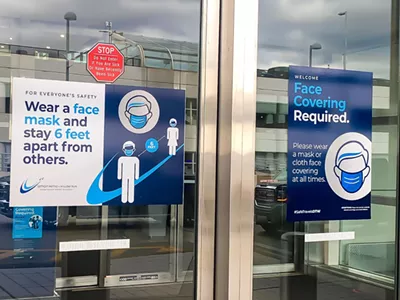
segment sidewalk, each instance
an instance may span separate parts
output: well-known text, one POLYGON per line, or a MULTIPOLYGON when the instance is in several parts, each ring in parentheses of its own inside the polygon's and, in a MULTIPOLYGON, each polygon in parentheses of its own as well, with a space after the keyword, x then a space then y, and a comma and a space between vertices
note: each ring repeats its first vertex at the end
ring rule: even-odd
POLYGON ((46 297, 54 295, 55 277, 55 268, 26 268, 24 269, 6 269, 0 270, 0 299, 24 298, 39 297, 46 297))
MULTIPOLYGON (((306 298, 309 300, 387 300, 387 290, 373 285, 327 273, 319 270, 316 275, 317 279, 312 286, 300 286, 300 290, 291 289, 290 294, 298 295, 298 299, 303 299, 303 294, 314 294, 316 297, 306 298)), ((54 272, 48 269, 32 269, 16 270, 4 270, 0 271, 0 300, 19 298, 41 300, 60 300, 60 297, 49 296, 53 294, 53 284, 54 272)), ((184 283, 174 283, 166 284, 134 286, 117 288, 109 288, 109 300, 194 300, 194 286, 192 282, 186 282, 184 283)), ((288 280, 301 277, 293 274, 288 277, 286 275, 281 277, 259 278, 254 279, 253 284, 253 300, 288 300, 288 280)), ((90 294, 90 291, 86 290, 82 293, 90 294)), ((73 293, 80 293, 76 291, 73 293)))

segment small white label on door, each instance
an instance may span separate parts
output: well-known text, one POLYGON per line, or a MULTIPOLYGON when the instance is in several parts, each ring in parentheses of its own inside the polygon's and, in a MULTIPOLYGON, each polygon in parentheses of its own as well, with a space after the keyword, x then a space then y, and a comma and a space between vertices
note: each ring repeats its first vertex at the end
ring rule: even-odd
POLYGON ((100 250, 124 249, 130 249, 130 239, 115 239, 111 240, 91 240, 81 241, 59 242, 59 252, 87 251, 100 250))
POLYGON ((315 242, 334 241, 347 240, 351 240, 355 239, 355 232, 331 232, 327 233, 317 233, 305 234, 305 242, 315 242))

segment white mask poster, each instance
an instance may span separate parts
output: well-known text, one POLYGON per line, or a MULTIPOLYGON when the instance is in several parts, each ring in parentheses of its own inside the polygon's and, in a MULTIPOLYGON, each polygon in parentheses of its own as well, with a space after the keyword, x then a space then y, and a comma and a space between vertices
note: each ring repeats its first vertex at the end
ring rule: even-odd
POLYGON ((11 206, 61 206, 178 204, 182 203, 184 172, 184 135, 185 93, 179 90, 44 80, 21 78, 14 78, 12 84, 12 140, 10 202, 11 206))

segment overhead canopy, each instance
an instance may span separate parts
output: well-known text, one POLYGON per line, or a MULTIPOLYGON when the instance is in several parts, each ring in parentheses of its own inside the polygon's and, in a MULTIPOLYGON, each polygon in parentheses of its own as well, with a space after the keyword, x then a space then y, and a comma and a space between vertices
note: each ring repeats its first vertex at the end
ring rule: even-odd
POLYGON ((183 42, 156 38, 152 38, 141 36, 129 35, 123 36, 117 33, 112 35, 112 41, 121 51, 125 56, 128 61, 133 60, 135 65, 139 64, 141 66, 146 67, 168 69, 187 71, 198 71, 198 44, 187 42, 183 42))

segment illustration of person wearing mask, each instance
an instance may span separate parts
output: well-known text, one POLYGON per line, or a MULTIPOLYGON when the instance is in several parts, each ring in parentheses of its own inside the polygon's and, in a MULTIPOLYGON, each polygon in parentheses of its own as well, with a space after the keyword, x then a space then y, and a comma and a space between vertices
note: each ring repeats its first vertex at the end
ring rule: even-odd
POLYGON ((169 120, 169 124, 170 126, 167 130, 167 136, 169 151, 169 155, 175 156, 176 154, 176 149, 178 145, 179 133, 179 129, 175 126, 177 126, 177 120, 173 118, 169 120))
POLYGON ((135 129, 140 129, 146 126, 146 125, 149 120, 153 115, 151 111, 151 102, 147 100, 143 95, 138 95, 131 98, 127 103, 126 108, 125 115, 128 119, 132 127, 137 128, 135 129))
POLYGON ((351 193, 355 193, 360 190, 364 183, 366 178, 370 173, 370 168, 368 165, 370 157, 368 151, 364 148, 362 144, 356 141, 352 141, 343 145, 339 150, 336 156, 336 164, 334 168, 334 172, 338 178, 340 182, 342 187, 346 192, 351 193))
POLYGON ((30 222, 31 228, 35 229, 39 229, 40 223, 42 218, 40 216, 36 215, 35 215, 31 217, 30 222))
POLYGON ((128 203, 126 202, 133 203, 134 201, 134 196, 135 182, 139 177, 140 163, 138 158, 132 156, 136 150, 135 145, 132 141, 126 141, 123 145, 123 151, 126 156, 121 156, 118 161, 118 173, 117 175, 119 180, 122 180, 122 184, 121 199, 122 203, 128 203))

